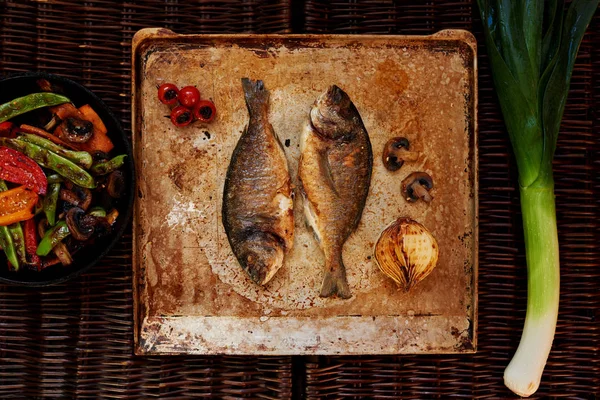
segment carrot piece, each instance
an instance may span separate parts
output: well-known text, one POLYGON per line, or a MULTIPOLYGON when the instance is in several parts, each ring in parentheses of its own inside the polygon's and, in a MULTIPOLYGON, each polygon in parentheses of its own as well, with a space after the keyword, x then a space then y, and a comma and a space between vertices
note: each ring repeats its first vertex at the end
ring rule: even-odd
POLYGON ((107 129, 103 122, 96 112, 88 105, 85 105, 79 108, 79 112, 83 115, 83 119, 92 122, 93 126, 93 135, 88 142, 77 144, 77 147, 82 150, 91 153, 98 151, 109 153, 114 147, 113 143, 107 135, 107 129))
POLYGON ((19 127, 18 131, 24 133, 33 134, 44 138, 49 140, 58 145, 62 146, 71 150, 79 150, 72 145, 62 140, 58 137, 40 128, 24 124, 19 127))
POLYGON ((107 129, 104 124, 102 120, 98 115, 92 108, 92 107, 86 104, 78 109, 81 114, 83 114, 83 119, 91 122, 97 130, 103 134, 107 134, 107 129))
POLYGON ((50 111, 57 116, 62 120, 71 117, 75 117, 80 119, 84 119, 83 115, 73 104, 69 103, 65 103, 57 106, 50 107, 50 111))

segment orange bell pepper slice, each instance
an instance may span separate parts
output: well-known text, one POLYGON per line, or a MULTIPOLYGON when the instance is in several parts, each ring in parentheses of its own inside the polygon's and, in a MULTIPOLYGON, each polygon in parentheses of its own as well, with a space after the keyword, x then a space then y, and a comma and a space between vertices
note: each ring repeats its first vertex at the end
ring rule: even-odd
POLYGON ((6 191, 0 193, 0 226, 6 226, 18 222, 30 219, 34 216, 32 211, 38 200, 38 195, 24 186, 19 186, 19 187, 6 191))

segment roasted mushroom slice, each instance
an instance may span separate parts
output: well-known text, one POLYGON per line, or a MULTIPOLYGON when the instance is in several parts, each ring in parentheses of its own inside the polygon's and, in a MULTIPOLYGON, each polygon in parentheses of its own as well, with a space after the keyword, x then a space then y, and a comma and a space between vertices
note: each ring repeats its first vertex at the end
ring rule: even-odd
POLYGON ((84 143, 88 141, 92 136, 93 132, 93 124, 89 121, 74 117, 68 117, 61 125, 63 135, 66 140, 73 143, 84 143))
POLYGON ((106 186, 107 193, 113 198, 119 198, 123 195, 125 188, 125 179, 121 171, 117 170, 118 171, 114 171, 109 175, 106 186))
POLYGON ((78 207, 86 211, 89 207, 91 203, 92 199, 92 192, 88 189, 73 185, 71 189, 61 189, 60 194, 60 199, 76 207, 78 207))
POLYGON ((420 157, 418 153, 409 151, 410 143, 406 137, 394 137, 386 143, 382 156, 382 160, 385 167, 390 171, 397 171, 402 167, 405 161, 416 161, 420 157))
POLYGON ((72 264, 73 260, 72 256, 67 247, 64 243, 60 242, 54 247, 53 251, 56 256, 59 260, 62 265, 65 266, 72 264))
POLYGON ((429 192, 433 187, 433 180, 430 175, 424 172, 413 172, 402 181, 401 186, 401 193, 406 200, 410 202, 415 202, 420 199, 428 203, 432 201, 433 198, 429 192))
POLYGON ((73 238, 80 241, 84 241, 89 239, 95 231, 95 226, 98 222, 98 218, 88 215, 86 215, 84 210, 78 207, 72 207, 66 214, 65 220, 73 238))

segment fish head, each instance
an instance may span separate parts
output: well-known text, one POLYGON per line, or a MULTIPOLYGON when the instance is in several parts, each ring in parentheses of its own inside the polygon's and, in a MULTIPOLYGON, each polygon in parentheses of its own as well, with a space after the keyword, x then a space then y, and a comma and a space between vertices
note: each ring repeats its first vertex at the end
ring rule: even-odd
POLYGON ((315 129, 322 137, 334 140, 346 138, 354 132, 355 128, 358 124, 357 117, 358 113, 348 95, 336 85, 332 85, 322 94, 317 99, 311 110, 310 115, 311 123, 315 129))
POLYGON ((267 284, 283 264, 285 252, 284 246, 281 240, 275 235, 268 232, 252 232, 243 242, 240 253, 240 263, 254 282, 260 285, 267 284))

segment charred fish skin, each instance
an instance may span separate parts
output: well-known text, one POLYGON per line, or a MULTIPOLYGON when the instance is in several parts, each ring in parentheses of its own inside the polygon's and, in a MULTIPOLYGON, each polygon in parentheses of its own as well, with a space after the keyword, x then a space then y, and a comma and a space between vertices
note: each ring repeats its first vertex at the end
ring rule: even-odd
POLYGON ((249 123, 240 138, 233 152, 225 179, 222 210, 222 220, 232 251, 241 266, 255 283, 262 285, 267 284, 283 264, 284 258, 293 246, 294 226, 292 188, 288 165, 284 150, 268 119, 269 94, 262 81, 252 81, 247 78, 242 78, 242 85, 249 114, 249 123))
POLYGON ((317 99, 310 112, 310 116, 303 133, 298 174, 301 183, 306 222, 312 229, 325 257, 325 267, 320 296, 325 297, 337 296, 346 300, 352 296, 347 280, 342 255, 343 245, 359 224, 369 191, 373 162, 373 156, 370 140, 359 113, 347 94, 337 86, 333 85, 317 99))

